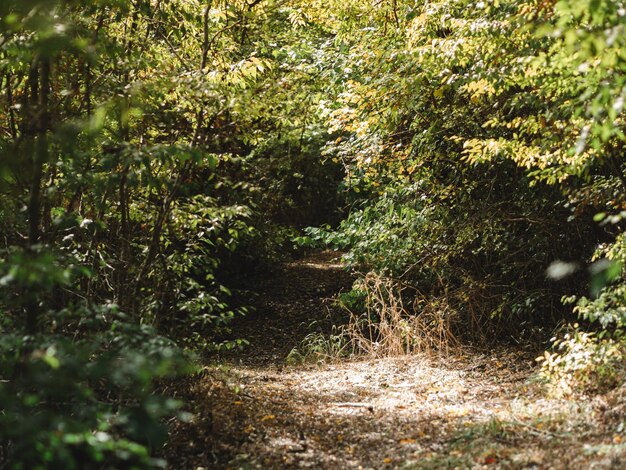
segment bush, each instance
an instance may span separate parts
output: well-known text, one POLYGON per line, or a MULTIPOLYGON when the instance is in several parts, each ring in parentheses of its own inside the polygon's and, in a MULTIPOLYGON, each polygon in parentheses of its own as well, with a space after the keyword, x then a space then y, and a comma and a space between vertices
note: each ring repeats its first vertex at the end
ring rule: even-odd
MULTIPOLYGON (((332 230, 329 226, 305 229, 306 236, 296 239, 297 243, 314 246, 326 245, 338 250, 349 250, 343 257, 350 267, 372 270, 388 275, 399 276, 412 267, 410 261, 418 261, 421 257, 430 255, 431 251, 427 245, 427 241, 440 235, 442 227, 437 221, 442 219, 442 214, 435 214, 433 207, 426 206, 421 199, 422 194, 417 185, 407 187, 401 186, 388 188, 380 195, 362 201, 362 207, 352 210, 336 230, 332 230)), ((426 272, 420 273, 426 277, 426 272)))
POLYGON ((610 335, 599 333, 582 331, 578 325, 574 325, 568 333, 564 334, 562 338, 553 340, 552 352, 546 351, 543 356, 538 358, 541 368, 540 376, 547 382, 555 394, 560 395, 582 391, 589 392, 601 392, 621 384, 626 378, 626 342, 620 331, 610 335))
POLYGON ((190 361, 172 341, 157 335, 154 329, 121 312, 115 304, 93 304, 82 299, 77 288, 89 273, 78 265, 73 257, 41 247, 27 249, 9 248, 0 266, 0 282, 3 288, 0 294, 0 434, 0 458, 9 469, 52 468, 118 467, 151 468, 163 463, 150 457, 165 441, 167 434, 161 418, 177 413, 180 403, 154 394, 155 386, 159 380, 190 372, 190 361))
MULTIPOLYGON (((450 350, 458 345, 452 326, 456 319, 453 311, 446 305, 435 302, 424 303, 414 300, 411 308, 406 308, 403 296, 404 286, 393 280, 370 272, 359 285, 359 292, 366 293, 363 302, 365 309, 362 313, 351 311, 350 323, 342 330, 347 340, 349 350, 355 354, 363 354, 375 357, 388 357, 415 353, 438 354, 448 354, 450 350)), ((409 297, 415 299, 415 294, 409 297)))
POLYGON ((0 456, 7 468, 24 469, 47 468, 153 468, 165 464, 151 457, 152 453, 163 445, 168 436, 162 418, 175 415, 181 404, 177 401, 154 394, 155 382, 161 379, 180 375, 190 370, 189 361, 171 341, 156 335, 152 329, 130 323, 128 318, 109 305, 101 307, 76 306, 70 309, 46 315, 46 320, 54 322, 58 333, 31 336, 5 332, 0 336, 0 402, 2 406, 0 417, 0 456), (74 335, 69 335, 71 328, 76 330, 74 335))

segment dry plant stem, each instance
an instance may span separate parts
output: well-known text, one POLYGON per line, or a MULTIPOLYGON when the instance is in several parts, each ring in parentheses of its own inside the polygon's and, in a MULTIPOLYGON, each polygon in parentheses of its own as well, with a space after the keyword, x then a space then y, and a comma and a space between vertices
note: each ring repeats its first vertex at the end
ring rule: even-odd
POLYGON ((451 308, 446 304, 441 302, 429 303, 418 297, 412 306, 413 313, 405 308, 402 293, 404 289, 398 282, 370 272, 364 279, 364 286, 366 290, 366 314, 358 315, 352 312, 349 323, 344 330, 353 353, 374 357, 384 357, 399 356, 418 353, 428 355, 448 355, 461 344, 452 332, 451 324, 454 316, 451 308), (425 305, 420 310, 419 305, 425 305))

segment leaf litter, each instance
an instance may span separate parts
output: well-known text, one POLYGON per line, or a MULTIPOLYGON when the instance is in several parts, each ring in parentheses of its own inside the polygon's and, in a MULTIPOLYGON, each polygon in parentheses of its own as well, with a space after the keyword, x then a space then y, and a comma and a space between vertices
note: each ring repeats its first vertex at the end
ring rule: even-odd
POLYGON ((286 356, 309 331, 314 319, 327 327, 339 320, 323 300, 350 285, 350 278, 327 251, 289 264, 263 287, 257 313, 242 321, 238 328, 251 344, 247 351, 230 354, 180 385, 180 393, 195 414, 191 422, 176 422, 171 425, 172 438, 165 452, 173 468, 211 469, 300 468, 338 469, 421 468, 522 468, 553 469, 626 467, 626 445, 623 441, 626 404, 626 387, 598 396, 579 395, 553 399, 535 379, 536 369, 533 352, 502 348, 486 352, 463 348, 446 357, 409 355, 391 358, 337 360, 329 363, 286 365, 286 356))

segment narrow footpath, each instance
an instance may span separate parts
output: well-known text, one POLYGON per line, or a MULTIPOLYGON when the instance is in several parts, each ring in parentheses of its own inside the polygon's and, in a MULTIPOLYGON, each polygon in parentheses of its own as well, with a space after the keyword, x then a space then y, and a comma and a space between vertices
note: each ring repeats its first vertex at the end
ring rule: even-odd
POLYGON ((332 253, 324 252, 284 265, 280 272, 261 287, 256 312, 236 325, 238 333, 252 343, 245 351, 223 359, 219 365, 211 365, 188 383, 182 395, 195 415, 190 422, 173 425, 173 437, 166 451, 173 468, 196 469, 245 469, 268 468, 362 469, 519 468, 573 469, 582 468, 626 468, 626 444, 620 442, 626 404, 626 390, 618 390, 604 396, 551 399, 535 379, 535 359, 517 351, 459 351, 449 357, 425 357, 411 356, 383 359, 334 360, 330 362, 290 364, 290 353, 311 333, 331 334, 333 324, 341 320, 342 313, 335 310, 328 299, 350 286, 351 281, 332 253))

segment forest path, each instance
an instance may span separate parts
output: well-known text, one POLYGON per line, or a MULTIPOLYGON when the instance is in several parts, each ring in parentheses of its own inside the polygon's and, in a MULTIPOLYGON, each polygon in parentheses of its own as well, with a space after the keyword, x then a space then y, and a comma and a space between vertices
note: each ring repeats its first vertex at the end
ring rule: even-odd
POLYGON ((356 468, 542 468, 565 469, 588 468, 626 468, 626 450, 619 435, 613 433, 623 418, 623 393, 592 399, 550 399, 532 380, 535 364, 532 357, 515 351, 461 352, 443 359, 414 356, 337 362, 329 364, 286 366, 286 356, 314 327, 326 332, 336 318, 325 299, 349 286, 350 279, 330 253, 320 253, 285 265, 280 273, 263 283, 256 313, 238 324, 238 333, 252 342, 247 351, 208 367, 189 381, 183 397, 194 410, 193 422, 175 424, 167 453, 172 468, 199 469, 306 468, 333 469, 356 468))

